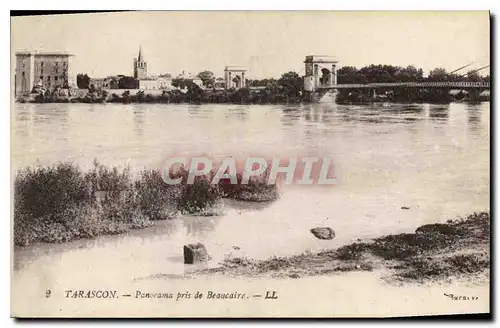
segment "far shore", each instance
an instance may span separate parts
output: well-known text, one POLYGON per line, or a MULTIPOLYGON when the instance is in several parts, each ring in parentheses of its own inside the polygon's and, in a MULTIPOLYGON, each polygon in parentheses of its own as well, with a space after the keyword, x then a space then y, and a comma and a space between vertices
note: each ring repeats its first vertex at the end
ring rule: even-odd
POLYGON ((332 95, 330 94, 320 95, 308 93, 302 90, 291 94, 287 91, 279 88, 270 89, 266 88, 216 89, 202 89, 196 86, 185 89, 159 90, 124 89, 99 89, 95 90, 79 89, 59 89, 52 92, 44 91, 17 97, 16 102, 21 103, 81 103, 104 104, 108 103, 129 104, 231 104, 258 105, 281 104, 304 104, 320 102, 323 97, 328 98, 329 102, 334 102, 340 104, 400 103, 426 103, 445 104, 453 102, 478 102, 491 101, 489 96, 481 96, 471 99, 462 93, 452 95, 444 92, 417 96, 404 94, 400 95, 382 95, 373 97, 364 92, 357 91, 349 92, 342 90, 332 95))

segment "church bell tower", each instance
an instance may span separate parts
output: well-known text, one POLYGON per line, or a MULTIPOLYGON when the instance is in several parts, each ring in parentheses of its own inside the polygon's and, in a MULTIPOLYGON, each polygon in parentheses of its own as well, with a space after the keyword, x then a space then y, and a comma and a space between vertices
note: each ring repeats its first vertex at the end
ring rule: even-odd
POLYGON ((134 59, 134 78, 139 79, 145 79, 147 76, 147 63, 143 60, 142 51, 142 47, 140 47, 138 57, 134 59))

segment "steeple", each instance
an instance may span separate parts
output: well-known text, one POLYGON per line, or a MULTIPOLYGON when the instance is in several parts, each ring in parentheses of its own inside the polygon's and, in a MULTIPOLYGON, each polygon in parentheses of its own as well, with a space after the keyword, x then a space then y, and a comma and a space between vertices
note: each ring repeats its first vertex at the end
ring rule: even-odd
POLYGON ((142 52, 142 46, 140 46, 138 56, 137 58, 134 58, 134 78, 139 79, 143 79, 147 78, 148 74, 147 73, 147 64, 144 60, 142 52))
POLYGON ((142 46, 140 46, 138 57, 137 61, 140 62, 142 62, 142 46))

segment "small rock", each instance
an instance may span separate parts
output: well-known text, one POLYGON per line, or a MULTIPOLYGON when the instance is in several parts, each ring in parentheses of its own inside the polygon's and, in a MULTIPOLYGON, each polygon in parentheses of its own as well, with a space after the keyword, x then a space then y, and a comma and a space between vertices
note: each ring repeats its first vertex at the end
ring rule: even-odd
POLYGON ((400 208, 403 210, 409 210, 410 208, 411 207, 403 206, 400 208))
POLYGON ((330 240, 334 238, 335 237, 335 233, 333 229, 329 227, 317 227, 310 230, 311 232, 316 238, 326 240, 330 240))
POLYGON ((232 246, 233 249, 236 250, 240 250, 240 247, 236 246, 232 246))
POLYGON ((356 269, 360 269, 361 267, 358 263, 355 267, 356 269))
POLYGON ((185 245, 183 249, 184 253, 184 263, 187 264, 193 264, 195 263, 208 261, 210 258, 207 251, 206 247, 201 243, 196 243, 198 244, 191 244, 185 245))

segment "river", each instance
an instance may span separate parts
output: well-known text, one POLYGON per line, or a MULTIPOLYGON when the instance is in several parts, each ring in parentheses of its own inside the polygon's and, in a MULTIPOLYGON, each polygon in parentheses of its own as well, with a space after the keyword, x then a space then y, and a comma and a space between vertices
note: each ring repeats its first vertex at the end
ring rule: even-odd
POLYGON ((107 236, 57 245, 44 244, 14 249, 13 289, 20 286, 42 296, 45 289, 116 284, 157 274, 180 274, 194 269, 182 263, 182 245, 191 242, 203 242, 214 259, 207 265, 215 265, 226 256, 233 254, 260 259, 337 247, 360 238, 374 237, 389 233, 410 231, 423 224, 444 221, 479 210, 489 210, 490 196, 490 103, 471 104, 453 103, 448 105, 404 104, 340 105, 324 103, 309 105, 258 105, 72 104, 15 104, 12 109, 12 167, 47 165, 68 159, 88 169, 95 157, 103 164, 121 166, 129 165, 133 169, 160 167, 167 157, 178 153, 209 154, 215 156, 261 154, 268 157, 308 156, 313 155, 331 157, 338 183, 328 188, 315 186, 285 186, 280 200, 269 204, 225 203, 225 214, 218 217, 189 217, 157 223, 154 227, 115 236, 107 236), (336 231, 336 239, 329 241, 318 240, 308 231, 315 226, 330 226, 336 231))

